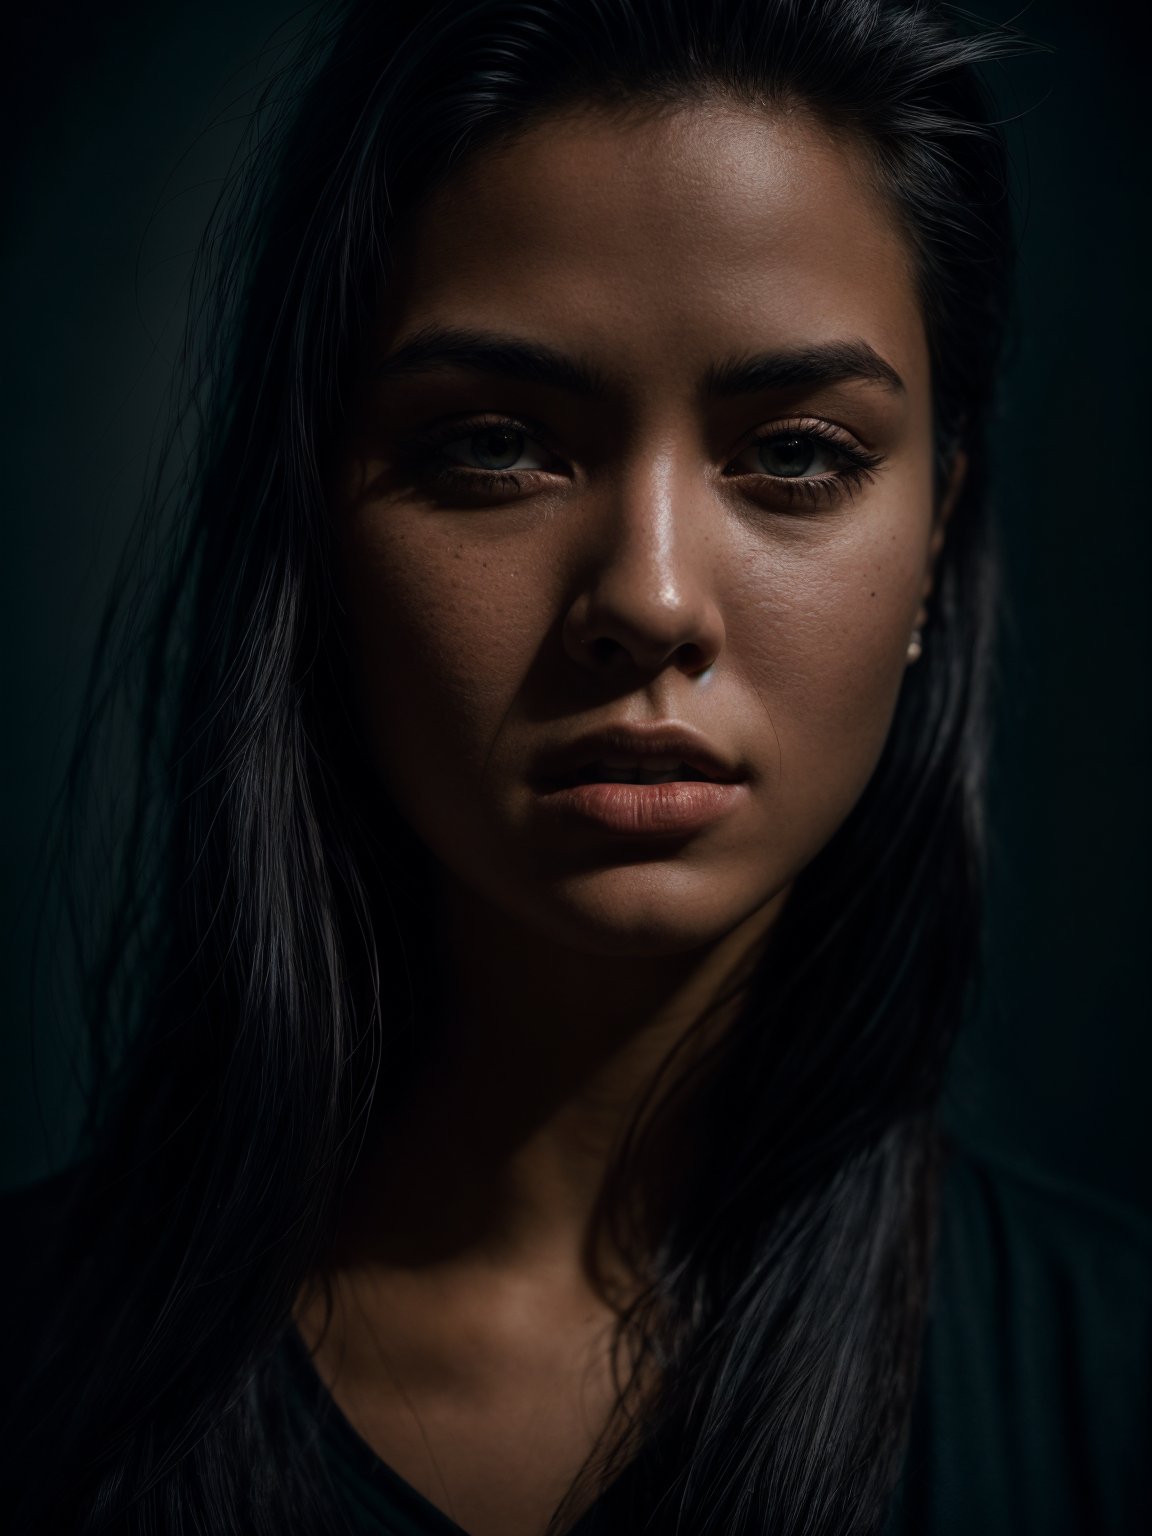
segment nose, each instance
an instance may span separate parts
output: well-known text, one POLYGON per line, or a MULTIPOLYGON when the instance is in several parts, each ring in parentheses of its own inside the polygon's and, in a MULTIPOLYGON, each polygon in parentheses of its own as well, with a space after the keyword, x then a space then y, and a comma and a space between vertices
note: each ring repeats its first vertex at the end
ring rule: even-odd
POLYGON ((664 461, 621 478, 594 523, 583 583, 566 615, 563 630, 565 650, 584 670, 614 676, 635 672, 653 676, 671 665, 690 677, 703 674, 714 664, 724 644, 724 627, 715 592, 714 539, 710 542, 707 490, 698 476, 664 461))

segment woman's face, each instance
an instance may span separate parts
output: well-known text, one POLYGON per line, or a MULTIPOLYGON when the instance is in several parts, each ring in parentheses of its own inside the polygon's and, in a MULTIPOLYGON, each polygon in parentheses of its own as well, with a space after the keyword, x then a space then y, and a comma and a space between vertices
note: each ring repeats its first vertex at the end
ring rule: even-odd
POLYGON ((888 732, 939 539, 933 514, 929 356, 907 246, 866 176, 862 154, 801 114, 773 115, 703 104, 623 122, 594 111, 557 118, 458 169, 411 221, 338 449, 333 511, 360 707, 383 784, 453 883, 524 929, 589 953, 650 955, 688 951, 773 914, 794 879, 844 821, 872 774, 888 732), (580 738, 612 727, 685 730, 707 751, 693 766, 692 743, 580 738))

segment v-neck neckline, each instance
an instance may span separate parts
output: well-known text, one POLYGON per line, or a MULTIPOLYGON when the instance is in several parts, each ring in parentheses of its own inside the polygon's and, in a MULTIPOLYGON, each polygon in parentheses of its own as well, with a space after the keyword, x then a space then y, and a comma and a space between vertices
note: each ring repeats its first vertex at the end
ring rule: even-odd
MULTIPOLYGON (((378 1455, 347 1418, 320 1375, 305 1340, 294 1323, 287 1328, 284 1341, 285 1354, 293 1376, 316 1419, 321 1440, 338 1459, 362 1504, 370 1488, 373 1494, 382 1494, 395 1508, 412 1522, 412 1536, 471 1536, 468 1532, 378 1455)), ((590 1536, 601 1528, 596 1517, 607 1494, 603 1492, 576 1522, 567 1536, 590 1536)))
POLYGON ((385 1462, 352 1425, 320 1376, 308 1347, 296 1326, 292 1323, 286 1331, 286 1352, 296 1378, 305 1391, 319 1421, 322 1440, 332 1448, 355 1476, 377 1487, 382 1487, 427 1536, 469 1536, 468 1532, 385 1462))

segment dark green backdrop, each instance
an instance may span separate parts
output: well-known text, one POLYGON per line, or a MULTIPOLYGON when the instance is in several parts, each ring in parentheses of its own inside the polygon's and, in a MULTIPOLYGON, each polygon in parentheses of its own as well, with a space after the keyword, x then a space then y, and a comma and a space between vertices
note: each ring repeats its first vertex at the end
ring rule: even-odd
MULTIPOLYGON (((1147 455, 1150 343, 1147 86, 1136 41, 1136 7, 1043 0, 1021 10, 998 1, 980 14, 1018 22, 1055 52, 1000 67, 992 78, 1009 117, 1022 231, 1019 338, 996 444, 1013 621, 1004 659, 1004 705, 995 775, 996 860, 990 1002, 956 1060, 949 1112, 970 1135, 1012 1157, 1144 1206, 1150 1148, 1148 979, 1149 584, 1152 578, 1147 455)), ((282 0, 64 5, 52 0, 7 32, 0 308, 3 343, 3 663, 4 779, 0 1183, 15 1184, 60 1162, 76 1106, 66 1067, 69 1028, 30 1015, 31 898, 41 831, 56 787, 104 592, 142 481, 180 320, 182 282, 259 75, 261 51, 288 13, 282 0)))

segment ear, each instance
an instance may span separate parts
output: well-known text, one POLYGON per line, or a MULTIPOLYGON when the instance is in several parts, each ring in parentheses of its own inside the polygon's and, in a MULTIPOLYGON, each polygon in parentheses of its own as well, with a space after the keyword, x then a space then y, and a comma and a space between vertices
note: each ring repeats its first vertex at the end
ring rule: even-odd
POLYGON ((929 544, 921 606, 917 619, 917 628, 927 624, 927 601, 933 589, 935 569, 946 538, 947 527, 961 493, 967 473, 969 461, 964 449, 957 449, 954 454, 948 482, 934 517, 932 535, 929 544))

